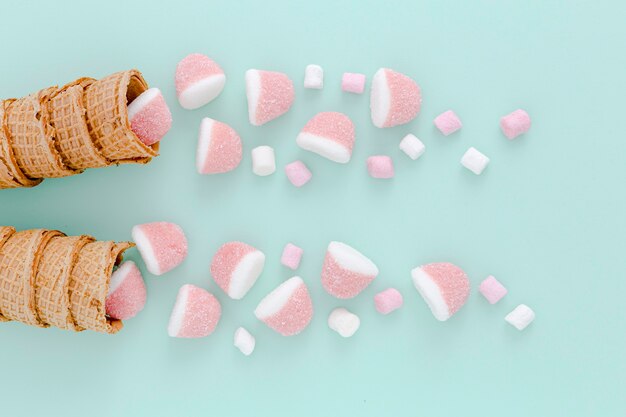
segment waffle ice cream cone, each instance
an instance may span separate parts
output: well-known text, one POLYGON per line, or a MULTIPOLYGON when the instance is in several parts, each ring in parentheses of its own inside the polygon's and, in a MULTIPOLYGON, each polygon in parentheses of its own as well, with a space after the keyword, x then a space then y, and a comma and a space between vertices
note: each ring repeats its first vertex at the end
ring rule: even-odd
POLYGON ((34 186, 40 183, 41 179, 35 180, 27 178, 17 164, 10 140, 7 134, 6 123, 6 108, 14 101, 14 99, 0 101, 0 189, 7 188, 30 187, 34 186))
MULTIPOLYGON (((15 233, 15 229, 13 227, 5 226, 0 226, 0 250, 1 250, 5 242, 15 233)), ((8 319, 1 314, 1 309, 0 311, 0 322, 5 322, 10 320, 8 319)))
POLYGON ((36 308, 34 284, 35 276, 44 248, 52 237, 63 235, 59 232, 40 229, 35 229, 13 233, 0 249, 0 313, 8 319, 15 320, 35 326, 46 327, 46 323, 41 321, 36 308))
POLYGON ((85 245, 95 240, 88 236, 56 236, 51 239, 45 249, 38 266, 35 279, 35 300, 39 317, 44 323, 68 330, 77 330, 70 311, 69 288, 71 273, 78 259, 78 254, 85 245))
POLYGON ((130 163, 145 164, 158 155, 159 143, 147 146, 132 131, 128 115, 128 105, 149 88, 139 71, 131 70, 116 73, 102 79, 80 78, 60 88, 51 87, 20 99, 0 100, 0 189, 37 186, 43 179, 69 176, 77 174, 88 168, 106 167, 113 164, 130 163))
POLYGON ((81 78, 66 85, 53 94, 48 103, 48 112, 50 116, 50 123, 55 130, 56 146, 65 164, 75 170, 81 170, 109 166, 109 162, 101 153, 93 142, 88 129, 84 99, 84 89, 96 80, 89 78, 81 78))
POLYGON ((77 261, 71 273, 69 293, 70 299, 70 309, 78 330, 87 329, 107 333, 115 333, 121 329, 123 325, 120 320, 111 319, 106 316, 105 303, 113 268, 121 262, 123 252, 134 244, 126 242, 116 244, 109 241, 96 241, 85 245, 79 253, 77 261))
POLYGON ((57 91, 57 87, 51 87, 14 101, 7 107, 7 131, 19 168, 30 178, 52 178, 69 176, 78 173, 65 165, 59 153, 56 148, 54 128, 50 125, 50 118, 47 110, 47 103, 51 95, 57 91))
POLYGON ((148 147, 132 132, 128 116, 127 105, 149 88, 138 70, 131 70, 116 73, 95 82, 85 89, 85 102, 87 113, 87 121, 91 135, 96 145, 106 158, 116 163, 147 163, 153 157, 158 155, 158 143, 148 147))

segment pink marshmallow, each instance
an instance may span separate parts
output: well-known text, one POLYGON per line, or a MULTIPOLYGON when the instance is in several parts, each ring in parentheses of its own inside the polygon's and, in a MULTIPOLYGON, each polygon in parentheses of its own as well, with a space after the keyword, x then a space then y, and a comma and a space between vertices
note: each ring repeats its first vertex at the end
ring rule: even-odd
POLYGON ((374 125, 380 128, 386 128, 408 123, 416 117, 420 110, 422 99, 419 85, 409 77, 403 74, 387 68, 381 68, 376 73, 372 79, 370 101, 371 118, 374 125))
POLYGON ((209 118, 203 118, 200 127, 196 157, 196 165, 197 171, 201 174, 215 174, 228 172, 234 170, 240 163, 242 159, 242 145, 241 140, 236 131, 226 124, 209 118))
POLYGON ((187 56, 180 61, 177 67, 175 77, 176 92, 180 105, 186 109, 195 109, 207 104, 218 96, 223 90, 226 79, 223 71, 220 66, 208 57, 201 54, 195 53, 187 56))
POLYGON ((186 284, 181 287, 178 293, 176 300, 169 322, 168 329, 169 337, 188 338, 199 338, 208 336, 214 331, 221 317, 221 305, 214 295, 203 289, 190 284, 186 284))
POLYGON ((320 112, 308 121, 299 134, 296 141, 299 146, 304 149, 318 154, 332 161, 340 163, 346 163, 350 161, 355 139, 355 132, 354 125, 350 118, 344 114, 337 112, 320 112))
POLYGON ((401 293, 397 289, 393 288, 389 288, 375 295, 374 300, 376 309, 380 314, 386 315, 392 312, 397 309, 401 308, 403 304, 403 298, 401 293))
POLYGON ((363 94, 365 87, 366 77, 364 74, 354 73, 344 73, 342 77, 342 91, 358 94, 363 94))
POLYGON ((437 128, 446 136, 450 135, 458 130, 462 128, 462 123, 456 114, 451 110, 449 110, 441 114, 434 119, 434 123, 437 128))
POLYGON ((160 141, 171 128, 172 118, 170 111, 162 95, 161 91, 157 88, 150 88, 140 95, 128 105, 128 118, 131 124, 131 129, 144 144, 149 146, 160 141))
POLYGON ((467 276, 463 270, 454 264, 448 263, 432 263, 413 269, 411 273, 414 285, 428 305, 436 319, 442 321, 446 321, 460 309, 465 303, 469 295, 470 285, 467 276))
POLYGON ((484 280, 483 280, 479 286, 479 290, 481 294, 485 297, 490 304, 495 304, 508 293, 507 289, 493 276, 489 276, 484 280))
POLYGON ((285 166, 285 172, 290 182, 296 187, 301 187, 310 181, 312 174, 305 164, 301 161, 297 160, 285 166))
POLYGON ((155 275, 161 275, 171 270, 183 262, 187 255, 187 240, 183 231, 179 226, 173 223, 163 222, 156 222, 133 226, 132 237, 144 261, 149 272, 155 275))
POLYGON ((305 329, 311 321, 313 314, 313 306, 307 286, 301 278, 296 276, 291 278, 280 285, 270 293, 260 302, 255 311, 255 316, 269 327, 284 336, 296 335, 305 329))
POLYGON ((126 261, 112 274, 107 295, 105 304, 106 312, 109 317, 121 320, 126 320, 132 318, 144 308, 146 300, 146 288, 141 273, 133 261, 126 261))
POLYGON ((511 140, 522 134, 526 132, 530 129, 531 125, 531 121, 529 116, 527 112, 521 109, 518 109, 500 119, 500 125, 503 132, 506 137, 511 140))
POLYGON ((282 115, 288 111, 293 103, 295 95, 293 83, 289 77, 284 73, 252 69, 247 71, 245 75, 246 87, 246 93, 248 102, 249 120, 252 125, 259 126, 264 124, 282 115))
POLYGON ((385 179, 389 179, 394 177, 394 167, 392 159, 388 156, 382 155, 378 155, 374 156, 370 156, 367 160, 367 169, 371 178, 385 179))
POLYGON ((243 298, 252 287, 264 269, 265 255, 257 249, 245 243, 236 241, 226 243, 220 247, 214 256, 210 268, 213 279, 224 292, 230 297, 237 300, 243 298))
POLYGON ((303 253, 303 249, 289 242, 284 248, 281 258, 281 263, 292 270, 296 270, 299 266, 303 253))
POLYGON ((330 294, 341 299, 346 299, 355 297, 362 291, 375 279, 379 272, 377 266, 367 257, 353 248, 341 242, 331 242, 328 247, 323 266, 321 278, 324 289, 330 294))

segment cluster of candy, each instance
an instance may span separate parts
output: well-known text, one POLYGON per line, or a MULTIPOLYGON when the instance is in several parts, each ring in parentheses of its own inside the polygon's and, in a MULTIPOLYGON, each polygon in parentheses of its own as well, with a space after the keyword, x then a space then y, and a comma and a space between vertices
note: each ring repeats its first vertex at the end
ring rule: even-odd
MULTIPOLYGON (((462 269, 450 263, 431 263, 414 268, 411 272, 413 284, 425 301, 437 320, 446 321, 464 306, 470 294, 470 281, 462 269)), ((312 320, 314 309, 307 284, 300 276, 295 276, 282 283, 261 300, 254 312, 255 316, 269 327, 284 336, 296 335, 305 329, 312 320)), ((350 299, 359 295, 379 274, 379 270, 373 261, 354 248, 342 242, 331 242, 328 246, 321 272, 321 284, 327 293, 338 299, 350 299)), ((246 295, 262 274, 266 259, 263 252, 243 242, 234 241, 223 244, 214 255, 209 269, 215 283, 230 299, 239 300, 246 295)), ((190 338, 206 337, 214 331, 221 317, 221 304, 215 296, 202 288, 187 283, 180 288, 169 321, 168 332, 171 337, 190 338)), ((158 222, 134 226, 132 235, 149 272, 155 275, 162 275, 179 265, 187 257, 187 240, 181 228, 173 223, 158 222)), ((106 313, 111 317, 123 320, 133 317, 143 308, 146 300, 145 284, 134 262, 127 261, 114 272, 106 302, 106 313)), ((328 317, 328 326, 343 337, 351 337, 360 327, 360 318, 345 308, 336 308, 328 317)), ((403 306, 403 296, 396 288, 389 288, 375 295, 374 304, 377 311, 386 315, 403 306)), ((488 276, 479 286, 479 290, 490 304, 494 304, 507 294, 506 288, 492 276, 488 276)), ((534 320, 534 312, 522 303, 504 318, 520 331, 534 320)), ((285 247, 280 262, 289 269, 297 270, 304 250, 289 242, 285 247)), ((234 344, 248 356, 254 350, 255 338, 245 329, 241 327, 235 331, 234 344)))
MULTIPOLYGON (((405 124, 413 120, 420 111, 422 100, 420 86, 407 75, 387 68, 381 68, 374 74, 371 85, 370 103, 371 119, 374 126, 384 128, 405 124)), ((352 120, 345 114, 338 112, 322 112, 317 114, 306 123, 296 138, 297 146, 338 163, 349 163, 355 143, 355 129, 352 120)), ((250 124, 261 126, 286 113, 291 107, 295 99, 294 84, 287 74, 279 72, 251 69, 245 73, 246 91, 250 124)), ((201 54, 190 54, 178 64, 175 78, 178 100, 183 108, 196 109, 212 101, 222 93, 226 80, 224 72, 216 62, 201 54)), ((215 174, 228 172, 238 167, 242 158, 242 141, 236 131, 227 124, 207 117, 201 120, 196 159, 197 171, 202 174, 215 174)), ((276 171, 275 150, 269 146, 263 145, 252 149, 252 169, 255 174, 261 176, 271 175, 276 171)), ((529 130, 531 122, 527 113, 520 109, 501 118, 500 125, 505 136, 512 139, 529 130)), ((374 155, 367 159, 366 166, 371 177, 387 179, 395 176, 392 158, 387 155, 374 155)), ((312 178, 312 173, 302 161, 297 160, 285 165, 285 174, 293 185, 300 188, 312 178)), ((489 158, 475 148, 471 146, 461 158, 461 164, 477 175, 481 174, 489 162, 489 158)), ((435 125, 445 137, 457 131, 462 127, 461 119, 451 109, 434 118, 435 125)), ((365 91, 366 78, 365 74, 345 73, 342 78, 342 90, 350 93, 361 94, 365 91)), ((418 159, 425 151, 425 146, 415 135, 407 134, 400 143, 398 147, 412 159, 418 159)), ((324 71, 319 65, 308 65, 305 70, 304 88, 322 89, 324 84, 324 71)))

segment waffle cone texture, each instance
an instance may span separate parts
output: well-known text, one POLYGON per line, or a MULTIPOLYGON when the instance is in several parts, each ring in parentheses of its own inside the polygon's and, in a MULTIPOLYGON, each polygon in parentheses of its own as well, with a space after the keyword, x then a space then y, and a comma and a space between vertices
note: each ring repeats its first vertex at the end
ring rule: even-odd
POLYGON ((37 186, 44 178, 55 178, 76 175, 89 168, 98 168, 121 163, 136 163, 145 164, 158 154, 158 143, 148 147, 132 132, 128 116, 127 105, 149 88, 139 71, 129 70, 115 73, 102 79, 80 78, 60 88, 56 86, 44 89, 19 99, 0 100, 0 189, 37 186))
POLYGON ((56 230, 35 229, 17 232, 13 227, 0 226, 0 322, 17 321, 34 326, 43 327, 55 326, 62 329, 76 331, 91 330, 103 333, 114 334, 123 327, 122 321, 109 318, 106 314, 105 307, 111 276, 115 267, 121 263, 124 251, 133 246, 130 242, 97 241, 89 236, 67 236, 56 230))

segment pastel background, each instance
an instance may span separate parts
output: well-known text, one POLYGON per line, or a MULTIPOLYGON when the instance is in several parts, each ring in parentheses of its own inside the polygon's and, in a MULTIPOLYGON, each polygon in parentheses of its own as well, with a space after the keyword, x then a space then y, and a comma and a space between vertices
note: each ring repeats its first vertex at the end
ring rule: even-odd
POLYGON ((357 416, 587 416, 620 417, 626 415, 625 222, 626 140, 624 132, 626 77, 626 2, 614 1, 298 1, 177 1, 38 2, 13 0, 2 2, 0 97, 15 97, 81 76, 101 77, 118 70, 138 67, 152 85, 161 88, 172 109, 174 126, 162 144, 162 155, 148 165, 93 170, 71 178, 46 181, 36 189, 0 191, 0 222, 23 228, 46 227, 105 239, 128 240, 133 224, 158 220, 176 221, 188 232, 190 255, 181 267, 161 278, 147 274, 135 249, 128 255, 144 269, 149 296, 145 310, 115 336, 36 329, 10 322, 0 328, 0 414, 4 416, 357 416), (364 72, 369 78, 382 65, 409 74, 421 85, 424 99, 421 115, 408 125, 380 131, 370 124, 368 96, 340 92, 342 72, 364 72), (293 274, 279 264, 281 249, 289 240, 306 250, 299 273, 309 284, 317 313, 311 326, 298 337, 282 338, 256 320, 251 311, 271 288, 293 274), (451 261, 466 269, 473 286, 468 304, 447 323, 436 322, 411 284, 410 268, 432 261, 451 261), (322 290, 319 277, 326 244, 333 239, 347 242, 374 259, 382 273, 359 298, 345 302, 333 299, 322 290), (243 240, 265 251, 268 265, 258 283, 242 302, 229 300, 209 278, 210 256, 227 240, 243 240), (314 113, 325 110, 346 112, 356 123, 357 139, 353 160, 345 167, 297 149, 296 133, 314 113), (171 340, 165 327, 179 286, 189 282, 212 290, 223 304, 223 318, 213 336, 200 340, 171 340), (250 67, 288 72, 296 84, 297 99, 290 113, 261 128, 248 124, 243 73, 250 67), (202 52, 216 59, 227 73, 227 86, 219 99, 195 112, 182 110, 175 99, 173 76, 177 61, 190 52, 202 52), (195 174, 194 161, 198 125, 206 115, 233 125, 244 140, 245 155, 240 168, 228 175, 205 177, 195 174), (354 337, 345 341, 327 328, 326 317, 338 305, 360 314, 363 326, 354 337), (499 117, 521 107, 530 112, 534 125, 527 135, 511 142, 498 129, 499 117), (272 177, 259 178, 251 173, 250 149, 263 144, 275 147, 279 169, 272 177), (391 285, 405 295, 405 307, 385 318, 374 311, 372 295, 391 285), (389 181, 373 180, 366 175, 365 160, 371 154, 390 154, 396 163, 396 177, 389 181), (301 190, 291 186, 283 174, 284 165, 300 157, 312 170, 315 178, 301 190), (491 273, 509 288, 509 293, 498 305, 489 305, 475 289, 491 273), (503 317, 520 302, 536 310, 537 320, 522 333, 505 323, 503 317), (432 127, 433 117, 452 108, 464 122, 462 131, 445 138, 432 127), (492 159, 480 178, 459 165, 461 154, 472 145, 492 159), (410 161, 396 146, 409 131, 420 137, 428 149, 420 161, 410 161), (234 330, 242 324, 257 337, 257 350, 246 358, 231 345, 234 330), (323 91, 302 89, 304 66, 319 63, 327 72, 323 91))

